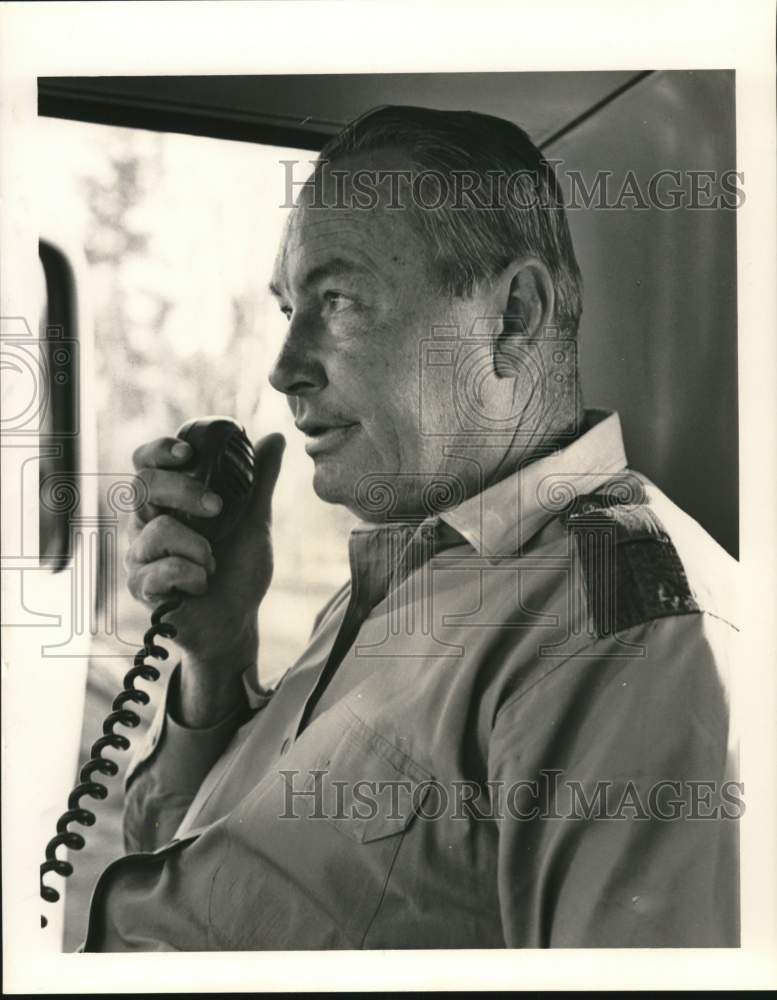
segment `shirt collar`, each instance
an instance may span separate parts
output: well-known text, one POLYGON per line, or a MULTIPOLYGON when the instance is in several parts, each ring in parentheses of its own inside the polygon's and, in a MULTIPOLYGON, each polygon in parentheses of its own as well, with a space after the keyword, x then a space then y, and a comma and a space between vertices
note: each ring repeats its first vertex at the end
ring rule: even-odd
POLYGON ((441 514, 440 518, 472 545, 479 555, 486 557, 506 556, 517 552, 549 520, 567 508, 574 497, 595 491, 607 479, 627 466, 618 412, 592 409, 585 412, 583 433, 567 446, 530 463, 454 508, 441 514))
MULTIPOLYGON (((432 552, 432 544, 415 561, 403 559, 411 549, 411 541, 431 541, 431 536, 423 534, 430 529, 443 547, 456 543, 455 538, 464 538, 482 557, 496 558, 515 554, 547 522, 569 506, 576 496, 592 492, 627 465, 618 413, 601 410, 586 410, 582 434, 567 446, 534 461, 448 511, 416 523, 401 524, 360 522, 352 529, 350 543, 352 592, 356 591, 365 608, 372 607, 385 595, 394 572, 406 573, 432 552), (441 523, 454 530, 454 537, 439 538, 441 523)), ((258 682, 253 666, 243 674, 243 681, 250 708, 255 710, 263 706, 272 694, 258 682)))

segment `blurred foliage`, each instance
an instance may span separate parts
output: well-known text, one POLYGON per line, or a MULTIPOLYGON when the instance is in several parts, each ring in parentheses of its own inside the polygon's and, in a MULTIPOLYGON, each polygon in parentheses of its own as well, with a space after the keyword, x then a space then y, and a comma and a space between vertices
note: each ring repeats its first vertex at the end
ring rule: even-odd
MULTIPOLYGON (((254 204, 254 213, 246 212, 242 230, 207 212, 224 194, 224 187, 201 191, 192 184, 186 199, 166 214, 171 194, 179 190, 180 166, 171 168, 166 153, 180 137, 118 129, 93 134, 102 155, 80 179, 86 213, 85 252, 93 279, 90 296, 94 311, 98 455, 100 471, 123 477, 132 472, 131 456, 138 443, 173 433, 180 424, 198 414, 229 414, 251 428, 263 424, 286 433, 289 446, 274 504, 277 580, 299 589, 302 584, 320 592, 347 578, 347 534, 354 520, 346 510, 321 504, 311 488, 311 464, 294 429, 286 402, 272 392, 262 395, 274 351, 272 325, 276 310, 266 290, 266 276, 258 271, 247 288, 240 288, 241 277, 219 267, 225 240, 238 241, 252 254, 248 230, 264 217, 263 248, 273 253, 281 221, 254 204), (202 325, 187 337, 182 322, 208 323, 206 306, 215 306, 229 329, 210 332, 202 325), (176 242, 171 255, 166 237, 176 225, 189 236, 185 256, 176 242), (205 266, 206 281, 187 278, 202 273, 191 266, 194 259, 205 266), (194 212, 210 220, 208 225, 195 226, 194 212), (314 532, 299 532, 299 524, 317 525, 314 532), (257 415, 261 402, 268 403, 265 413, 257 415)), ((277 151, 242 146, 235 155, 250 155, 272 165, 277 151)), ((120 548, 126 549, 127 533, 121 523, 120 548)), ((235 186, 234 199, 253 197, 235 186)), ((210 177, 214 181, 220 168, 214 160, 210 177)))
MULTIPOLYGON (((199 349, 185 355, 175 354, 165 336, 166 323, 176 304, 159 288, 137 287, 132 283, 130 267, 133 259, 153 255, 153 236, 139 227, 135 213, 160 172, 159 158, 140 152, 136 136, 130 131, 118 130, 112 152, 107 157, 107 171, 103 177, 89 176, 82 179, 89 220, 85 252, 94 272, 103 272, 108 294, 102 296, 95 315, 95 335, 100 349, 96 353, 98 383, 103 386, 98 425, 112 430, 99 435, 100 468, 115 468, 118 443, 143 440, 149 428, 170 428, 169 432, 195 413, 236 413, 240 388, 241 364, 252 329, 253 304, 249 295, 231 295, 233 327, 215 373, 212 356, 199 349), (137 316, 137 298, 144 299, 141 315, 137 316)), ((119 455, 126 458, 127 448, 118 448, 119 455)))

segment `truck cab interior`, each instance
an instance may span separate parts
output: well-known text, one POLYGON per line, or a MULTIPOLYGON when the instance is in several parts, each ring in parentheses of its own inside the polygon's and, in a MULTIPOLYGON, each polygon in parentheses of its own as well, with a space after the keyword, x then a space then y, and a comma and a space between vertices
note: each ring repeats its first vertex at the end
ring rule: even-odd
MULTIPOLYGON (((732 206, 667 199, 665 207, 640 203, 658 173, 678 171, 685 186, 736 172, 734 73, 729 71, 643 71, 595 72, 38 78, 40 140, 45 159, 41 192, 41 371, 45 372, 46 418, 39 425, 39 566, 19 569, 20 587, 44 586, 24 611, 35 618, 26 635, 51 699, 73 707, 58 712, 57 765, 48 774, 40 837, 50 834, 89 742, 145 629, 146 613, 125 594, 121 563, 128 512, 133 508, 131 450, 143 440, 174 432, 176 425, 199 413, 232 413, 255 438, 269 429, 284 430, 289 446, 277 500, 278 565, 262 641, 269 682, 290 665, 308 635, 314 614, 347 574, 347 513, 321 509, 310 485, 309 462, 294 437, 285 403, 266 385, 279 319, 265 289, 283 220, 283 160, 304 167, 346 122, 378 104, 407 104, 481 111, 517 122, 555 164, 563 189, 575 171, 580 184, 567 212, 585 289, 579 349, 585 405, 620 411, 629 465, 646 474, 736 558, 738 550, 738 490, 736 221, 732 206), (302 549, 299 518, 316 525, 316 546, 302 549), (592 204, 591 192, 606 174, 605 203, 592 204)), ((121 851, 121 780, 117 778, 68 880, 63 924, 50 927, 67 952, 78 946, 90 891, 101 868, 121 851)))

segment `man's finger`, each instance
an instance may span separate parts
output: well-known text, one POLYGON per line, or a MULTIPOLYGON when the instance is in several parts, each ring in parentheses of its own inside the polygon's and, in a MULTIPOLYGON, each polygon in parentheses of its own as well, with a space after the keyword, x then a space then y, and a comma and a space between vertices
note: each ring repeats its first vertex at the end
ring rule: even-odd
POLYGON ((215 560, 209 543, 202 535, 170 515, 162 514, 147 524, 134 542, 128 554, 128 562, 139 564, 151 563, 168 556, 180 556, 203 567, 210 573, 215 572, 215 560))
POLYGON ((193 596, 204 596, 208 589, 207 575, 204 568, 179 557, 168 557, 146 566, 138 567, 130 578, 130 592, 141 601, 153 603, 175 591, 193 596))
POLYGON ((132 457, 135 470, 146 468, 180 468, 192 457, 192 450, 189 444, 177 438, 166 437, 157 439, 139 446, 134 452, 132 457))
POLYGON ((145 467, 140 470, 138 477, 144 485, 145 502, 138 512, 141 521, 149 521, 158 514, 160 508, 181 512, 197 517, 213 517, 221 511, 223 504, 221 498, 197 479, 184 473, 166 470, 161 468, 145 467))
POLYGON ((255 460, 255 483, 250 505, 250 514, 253 524, 260 520, 268 525, 271 520, 271 505, 273 492, 277 481, 286 444, 285 438, 279 433, 271 433, 257 441, 254 448, 255 460))

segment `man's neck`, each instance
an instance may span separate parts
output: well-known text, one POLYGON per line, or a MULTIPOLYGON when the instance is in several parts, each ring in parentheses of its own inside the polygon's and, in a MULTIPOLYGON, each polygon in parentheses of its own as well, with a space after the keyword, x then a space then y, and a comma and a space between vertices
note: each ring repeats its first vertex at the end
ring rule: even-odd
POLYGON ((585 413, 581 401, 577 408, 574 423, 546 422, 542 431, 538 430, 526 444, 516 445, 516 439, 521 431, 516 431, 513 441, 495 468, 485 479, 482 490, 509 477, 537 460, 559 451, 581 436, 585 429, 585 413))

